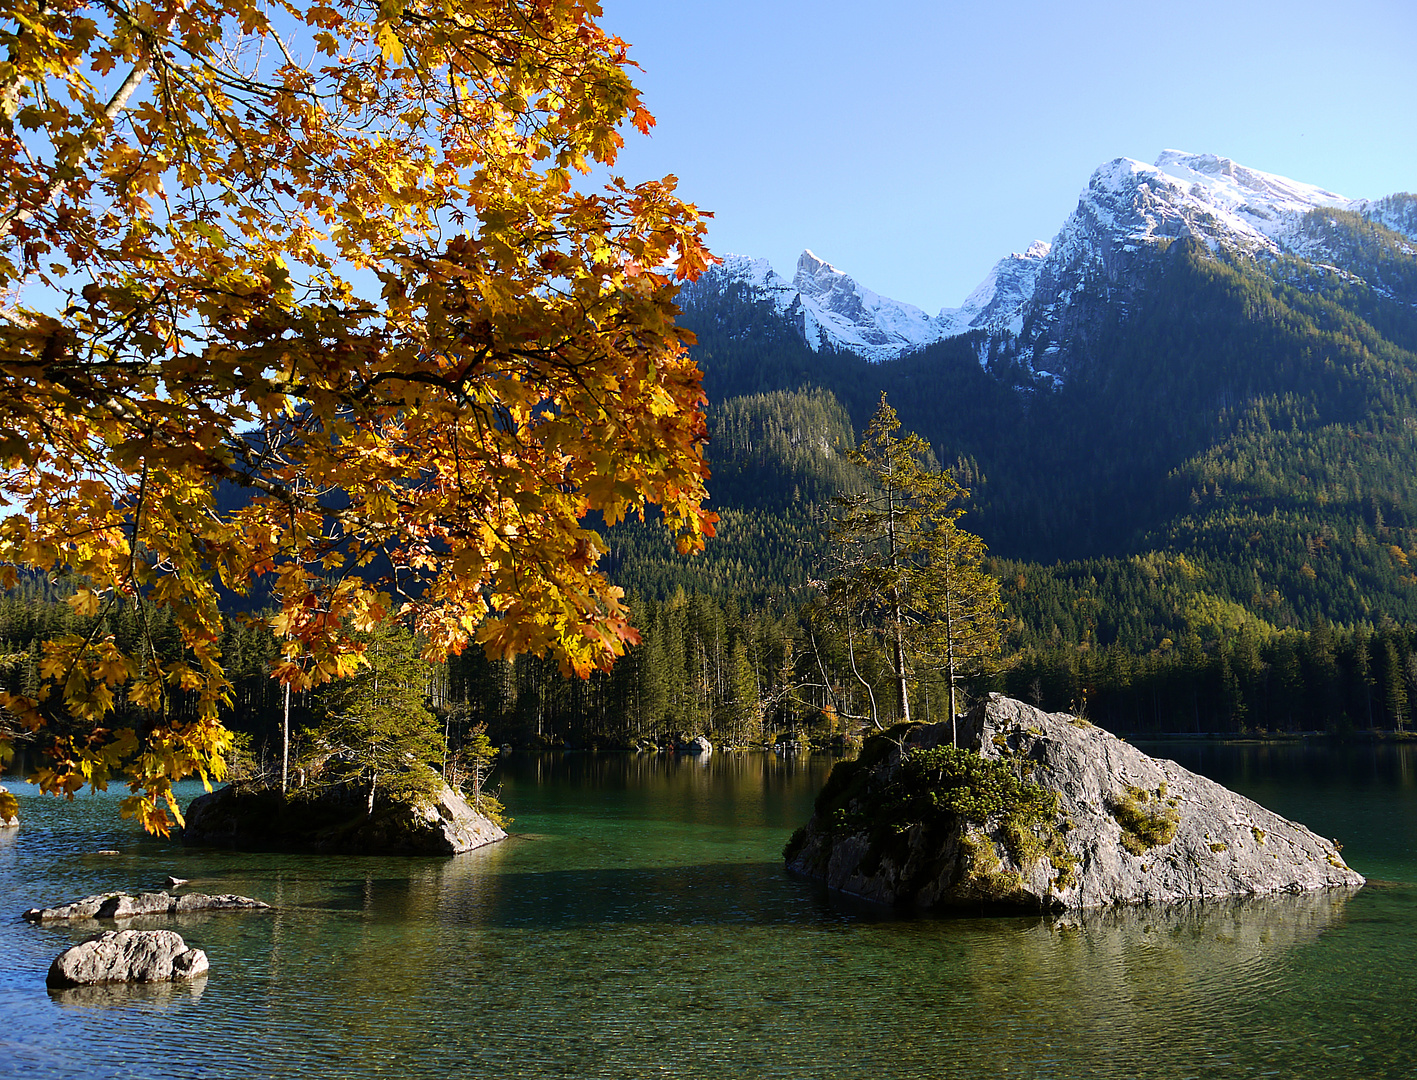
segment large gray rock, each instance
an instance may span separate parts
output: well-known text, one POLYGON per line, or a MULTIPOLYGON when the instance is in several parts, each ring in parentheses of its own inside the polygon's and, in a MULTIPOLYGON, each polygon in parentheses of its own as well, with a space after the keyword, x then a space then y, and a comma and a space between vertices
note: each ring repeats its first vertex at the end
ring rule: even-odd
POLYGON ((684 755, 711 755, 713 751, 713 746, 706 736, 700 735, 692 739, 680 742, 676 746, 677 753, 684 755))
POLYGON ((190 980, 206 972, 209 966, 206 954, 200 950, 188 948, 180 934, 165 930, 124 930, 107 932, 68 949, 54 960, 47 977, 47 984, 52 987, 67 987, 105 983, 154 982, 190 980))
POLYGON ((476 810, 457 792, 444 784, 437 793, 417 803, 381 804, 369 815, 362 793, 335 791, 317 797, 294 792, 289 797, 274 789, 241 789, 231 786, 197 797, 187 810, 183 838, 184 844, 252 850, 299 851, 323 853, 453 855, 506 838, 505 831, 476 810))
POLYGON ((136 896, 116 892, 94 895, 71 903, 50 908, 33 908, 22 913, 25 919, 33 922, 85 920, 92 919, 125 919, 143 916, 175 915, 216 910, 257 910, 270 908, 265 902, 233 894, 210 895, 199 893, 191 893, 176 897, 164 892, 140 894, 136 896))
POLYGON ((1362 886, 1364 878, 1346 866, 1335 844, 1233 792, 1170 761, 1154 759, 1107 732, 1066 714, 1049 714, 995 694, 959 722, 959 745, 977 750, 985 759, 1008 761, 1016 774, 1057 795, 1053 856, 1015 857, 1002 821, 996 817, 978 825, 956 817, 936 818, 893 832, 863 820, 862 807, 883 805, 879 799, 901 775, 901 754, 951 743, 949 724, 921 726, 904 733, 899 747, 874 743, 852 774, 853 785, 836 782, 837 804, 823 805, 786 851, 788 869, 824 880, 829 887, 874 901, 917 909, 968 908, 1076 909, 1128 903, 1166 902, 1362 886))

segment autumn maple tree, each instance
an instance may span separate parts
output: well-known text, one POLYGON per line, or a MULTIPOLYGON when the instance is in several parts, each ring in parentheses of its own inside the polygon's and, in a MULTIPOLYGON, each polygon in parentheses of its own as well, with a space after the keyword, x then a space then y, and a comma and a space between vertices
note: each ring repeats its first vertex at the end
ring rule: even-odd
POLYGON ((26 572, 72 575, 74 608, 94 629, 46 643, 38 695, 2 694, 5 739, 30 738, 44 756, 36 779, 54 793, 123 777, 134 789, 123 809, 159 832, 179 815, 170 784, 186 774, 219 777, 229 738, 217 716, 229 688, 218 647, 221 588, 242 594, 257 577, 273 583, 283 653, 272 675, 299 690, 348 674, 360 663, 358 637, 393 612, 415 627, 431 658, 475 643, 494 655, 553 651, 568 674, 607 667, 635 636, 619 593, 596 568, 602 541, 585 523, 592 510, 609 524, 656 503, 682 551, 699 548, 714 519, 705 509, 701 378, 674 323, 676 282, 706 266, 701 214, 677 196, 673 177, 632 186, 612 174, 623 131, 653 124, 630 79, 626 45, 600 28, 595 0, 229 0, 6 0, 0 19, 0 317, 0 562, 5 584, 26 572), (125 604, 143 620, 164 609, 180 630, 181 656, 164 655, 148 636, 126 648, 105 631, 106 617, 125 604), (576 178, 601 166, 604 187, 576 178))

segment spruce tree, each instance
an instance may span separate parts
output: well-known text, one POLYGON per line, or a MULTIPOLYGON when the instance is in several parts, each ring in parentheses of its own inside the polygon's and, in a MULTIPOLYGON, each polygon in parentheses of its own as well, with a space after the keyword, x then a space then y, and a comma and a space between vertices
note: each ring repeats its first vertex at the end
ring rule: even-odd
POLYGON ((441 764, 446 748, 438 723, 425 704, 431 666, 421 659, 413 636, 401 626, 387 622, 362 636, 364 664, 353 677, 329 685, 320 695, 316 712, 322 718, 312 733, 312 771, 326 783, 364 786, 367 810, 372 815, 377 793, 395 802, 412 801, 437 789, 441 778, 433 766, 441 764))
MULTIPOLYGON (((999 652, 1001 607, 998 581, 981 569, 985 551, 982 540, 957 526, 966 492, 950 474, 933 467, 931 448, 917 435, 900 432, 901 423, 884 395, 852 461, 868 474, 870 489, 834 500, 839 512, 831 536, 834 574, 826 587, 829 603, 845 630, 856 677, 866 683, 858 662, 856 634, 881 646, 887 659, 899 720, 910 722, 912 665, 922 661, 940 663, 949 685, 951 723, 957 712, 956 687, 961 678, 982 671, 999 652)), ((872 708, 877 728, 883 726, 872 708)))

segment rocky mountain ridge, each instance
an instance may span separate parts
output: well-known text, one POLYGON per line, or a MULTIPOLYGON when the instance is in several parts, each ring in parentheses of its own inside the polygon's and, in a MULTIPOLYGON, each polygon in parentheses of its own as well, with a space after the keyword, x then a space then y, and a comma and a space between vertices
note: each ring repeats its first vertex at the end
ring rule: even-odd
MULTIPOLYGON (((1256 170, 1214 155, 1164 150, 1153 165, 1121 157, 1098 167, 1055 239, 1003 257, 958 308, 943 308, 936 316, 876 293, 806 250, 789 282, 763 260, 731 255, 708 275, 715 288, 736 282, 757 299, 768 300, 811 348, 845 350, 879 363, 961 334, 982 330, 981 363, 1002 348, 1021 357, 1039 385, 1057 385, 1084 365, 1088 332, 1105 319, 1124 318, 1158 253, 1180 239, 1201 244, 1217 255, 1273 262, 1288 258, 1380 288, 1369 268, 1354 259, 1351 244, 1337 241, 1321 219, 1323 210, 1348 214, 1403 239, 1417 240, 1417 196, 1397 194, 1374 200, 1353 200, 1327 189, 1256 170)), ((1399 245, 1398 252, 1417 261, 1417 245, 1399 245)))

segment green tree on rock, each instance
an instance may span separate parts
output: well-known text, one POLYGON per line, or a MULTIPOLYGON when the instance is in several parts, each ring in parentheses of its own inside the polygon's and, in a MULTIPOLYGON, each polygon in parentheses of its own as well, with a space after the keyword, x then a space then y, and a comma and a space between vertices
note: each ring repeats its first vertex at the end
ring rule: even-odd
POLYGON ((412 801, 437 790, 441 778, 434 764, 442 762, 446 745, 436 719, 425 704, 431 666, 421 658, 413 635, 399 624, 385 622, 363 636, 363 665, 353 677, 332 684, 322 692, 317 709, 322 719, 311 733, 313 746, 309 761, 320 782, 365 787, 368 813, 373 813, 377 793, 394 802, 412 801))
MULTIPOLYGON (((845 630, 854 673, 865 684, 856 655, 858 636, 879 646, 885 655, 899 720, 909 722, 911 674, 920 663, 938 663, 948 682, 952 724, 958 709, 958 682, 985 669, 999 652, 1001 606, 998 582, 982 569, 984 542, 957 525, 963 510, 958 505, 968 494, 949 473, 935 468, 928 444, 917 435, 901 432, 898 416, 883 396, 852 461, 867 471, 869 489, 837 500, 838 514, 832 533, 833 575, 825 587, 830 606, 845 630)), ((872 721, 882 727, 872 694, 872 721)))

